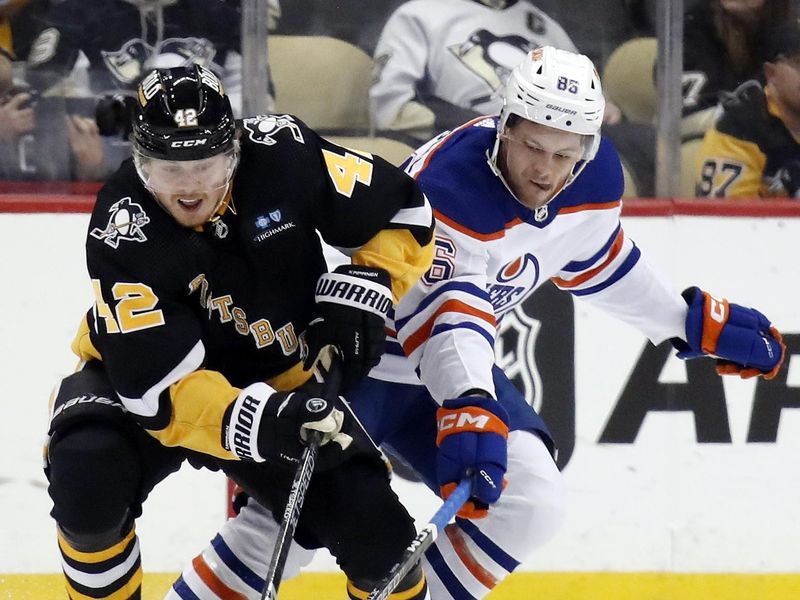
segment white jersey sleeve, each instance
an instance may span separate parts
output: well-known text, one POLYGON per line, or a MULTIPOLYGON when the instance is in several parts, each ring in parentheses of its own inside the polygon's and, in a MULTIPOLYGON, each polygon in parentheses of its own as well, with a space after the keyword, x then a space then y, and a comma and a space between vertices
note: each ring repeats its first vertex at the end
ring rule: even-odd
POLYGON ((429 53, 427 31, 420 11, 414 10, 413 6, 403 5, 390 16, 386 23, 376 46, 375 55, 378 78, 369 91, 375 124, 379 129, 388 127, 404 105, 415 97, 417 84, 425 75, 426 65, 429 53))
POLYGON ((685 301, 664 276, 649 265, 634 242, 626 236, 619 224, 604 245, 595 253, 577 258, 566 265, 552 280, 561 289, 566 290, 640 330, 655 344, 674 337, 685 338, 684 327, 687 309, 685 301))
POLYGON ((487 290, 487 263, 489 256, 486 244, 467 236, 440 221, 437 225, 436 254, 433 268, 397 306, 395 318, 398 339, 411 363, 416 366, 419 377, 437 402, 456 397, 471 389, 482 389, 494 395, 492 372, 497 321, 487 290))

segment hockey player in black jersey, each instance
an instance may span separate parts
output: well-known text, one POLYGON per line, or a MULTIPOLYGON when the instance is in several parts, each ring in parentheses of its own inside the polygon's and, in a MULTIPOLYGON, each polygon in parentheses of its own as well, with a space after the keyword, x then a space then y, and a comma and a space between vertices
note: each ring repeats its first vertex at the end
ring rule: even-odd
MULTIPOLYGON (((330 144, 291 115, 266 115, 235 122, 221 82, 211 71, 196 65, 151 72, 140 83, 133 127, 133 158, 124 162, 99 192, 86 239, 87 265, 97 300, 83 320, 72 347, 82 360, 80 370, 62 381, 55 394, 49 433, 46 468, 68 593, 73 598, 139 598, 142 572, 134 523, 150 490, 187 458, 193 465, 222 469, 277 515, 281 514, 305 434, 313 428, 324 435, 317 465, 294 538, 305 547, 327 546, 347 575, 350 598, 363 597, 394 563, 415 533, 412 520, 391 490, 382 458, 340 397, 321 397, 315 368, 323 349, 332 344, 342 356, 343 392, 377 364, 384 345, 384 314, 431 265, 433 219, 431 207, 412 179, 379 158, 330 144), (318 236, 351 256, 351 263, 328 274, 318 236)), ((427 588, 420 568, 401 585, 403 599, 425 598, 427 588)), ((254 590, 261 585, 262 572, 249 578, 254 590)))

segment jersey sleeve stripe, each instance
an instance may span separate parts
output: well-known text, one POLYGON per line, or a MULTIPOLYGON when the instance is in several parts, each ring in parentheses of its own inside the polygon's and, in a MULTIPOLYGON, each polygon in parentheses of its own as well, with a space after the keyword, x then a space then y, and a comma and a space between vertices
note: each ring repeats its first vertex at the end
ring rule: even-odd
POLYGON ((564 207, 559 209, 559 214, 569 214, 586 211, 603 210, 613 209, 619 207, 621 204, 621 200, 602 203, 589 203, 564 207))
POLYGON ((588 259, 581 261, 572 261, 562 268, 562 271, 571 272, 581 272, 591 267, 599 261, 608 251, 617 239, 622 226, 618 224, 617 227, 600 250, 594 255, 588 259))
POLYGON ((558 287, 569 290, 582 284, 598 275, 602 271, 607 268, 614 259, 618 256, 624 241, 624 232, 620 229, 616 238, 608 253, 607 257, 601 264, 594 268, 584 272, 570 280, 557 277, 553 277, 552 280, 558 287))
POLYGON ((456 329, 464 329, 474 331, 480 334, 489 344, 491 348, 494 348, 494 337, 488 333, 485 329, 480 326, 470 322, 461 322, 463 323, 451 324, 437 324, 433 329, 430 336, 432 338, 439 334, 456 329))
POLYGON ((198 341, 181 362, 160 381, 154 385, 140 397, 127 397, 118 392, 119 397, 126 409, 138 417, 145 419, 153 419, 154 423, 161 420, 165 415, 159 415, 161 393, 174 383, 191 373, 199 369, 205 357, 205 349, 202 341, 198 341))
POLYGON ((464 315, 469 315, 485 321, 493 327, 496 327, 496 320, 494 314, 488 313, 477 309, 459 300, 452 299, 444 302, 438 308, 416 331, 405 338, 402 342, 403 348, 407 355, 409 355, 427 340, 430 336, 437 318, 445 313, 450 312, 460 313, 464 315))
POLYGON ((400 209, 391 219, 390 223, 396 225, 412 226, 429 228, 433 220, 433 209, 425 197, 424 205, 417 207, 400 209))
POLYGON ((489 299, 477 286, 469 282, 457 281, 448 281, 433 291, 426 295, 409 316, 395 320, 395 325, 396 331, 402 330, 408 323, 412 319, 423 312, 445 294, 461 292, 479 297, 488 303, 489 299))
POLYGON ((384 353, 396 356, 406 357, 402 347, 399 342, 395 340, 387 339, 385 343, 384 353))
POLYGON ((573 295, 578 296, 584 296, 597 293, 607 288, 627 274, 639 260, 641 253, 637 246, 634 243, 633 249, 625 260, 610 277, 600 284, 587 288, 579 290, 570 290, 573 295))

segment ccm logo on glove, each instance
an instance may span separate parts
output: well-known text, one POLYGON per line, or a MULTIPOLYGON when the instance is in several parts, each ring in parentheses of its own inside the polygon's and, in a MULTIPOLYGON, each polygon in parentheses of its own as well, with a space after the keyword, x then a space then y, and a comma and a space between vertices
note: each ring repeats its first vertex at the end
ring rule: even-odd
POLYGON ((471 409, 467 409, 461 412, 455 412, 447 413, 438 421, 438 431, 443 432, 455 428, 472 431, 478 431, 485 430, 491 419, 489 415, 479 410, 471 409))
POLYGON ((458 482, 465 477, 471 477, 473 481, 472 497, 457 514, 464 518, 482 518, 488 514, 488 507, 500 498, 504 484, 507 462, 508 415, 502 406, 494 399, 480 396, 467 396, 462 398, 446 400, 437 412, 438 433, 436 442, 438 447, 437 460, 437 477, 442 497, 447 498, 456 487, 458 482))
POLYGON ((717 358, 717 371, 721 374, 736 374, 743 378, 762 376, 766 379, 772 379, 778 374, 785 357, 786 351, 781 334, 772 324, 768 318, 756 309, 746 307, 717 298, 696 287, 685 289, 682 295, 688 305, 685 327, 686 341, 676 338, 671 341, 678 350, 678 358, 689 359, 711 354, 717 358))

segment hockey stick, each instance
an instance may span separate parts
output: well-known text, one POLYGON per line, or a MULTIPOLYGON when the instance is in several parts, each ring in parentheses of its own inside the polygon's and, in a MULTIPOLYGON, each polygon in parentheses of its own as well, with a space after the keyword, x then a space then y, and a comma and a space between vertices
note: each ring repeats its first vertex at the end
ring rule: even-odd
POLYGON ((386 600, 400 582, 416 564, 424 552, 436 539, 439 533, 457 513, 470 496, 472 487, 472 479, 463 479, 448 498, 433 516, 428 524, 424 527, 420 531, 404 552, 399 563, 394 565, 388 575, 381 580, 369 595, 367 600, 386 600))
MULTIPOLYGON (((288 500, 281 521, 281 525, 270 562, 262 593, 261 600, 276 600, 283 573, 294 533, 314 468, 322 436, 321 432, 312 430, 308 435, 307 445, 301 457, 300 464, 293 480, 288 500)), ((341 374, 339 354, 332 352, 330 365, 325 380, 322 397, 327 398, 337 393, 341 383, 341 374)))

